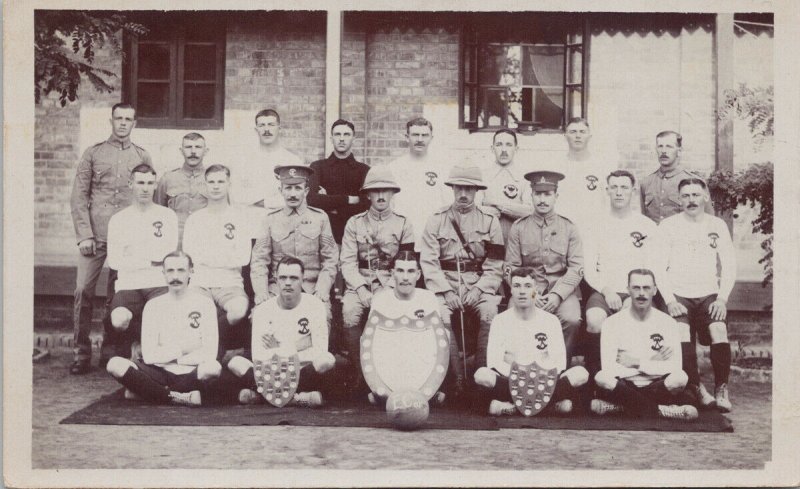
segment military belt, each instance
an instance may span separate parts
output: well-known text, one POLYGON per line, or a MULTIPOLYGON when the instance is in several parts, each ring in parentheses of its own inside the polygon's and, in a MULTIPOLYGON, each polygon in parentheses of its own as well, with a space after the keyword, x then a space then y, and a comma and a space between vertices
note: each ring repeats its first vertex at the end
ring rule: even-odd
POLYGON ((470 260, 439 260, 442 271, 465 272, 482 272, 482 261, 470 260))
POLYGON ((381 270, 387 271, 391 269, 390 267, 390 263, 386 261, 375 259, 371 260, 367 260, 359 259, 358 264, 359 269, 372 270, 372 271, 381 270))

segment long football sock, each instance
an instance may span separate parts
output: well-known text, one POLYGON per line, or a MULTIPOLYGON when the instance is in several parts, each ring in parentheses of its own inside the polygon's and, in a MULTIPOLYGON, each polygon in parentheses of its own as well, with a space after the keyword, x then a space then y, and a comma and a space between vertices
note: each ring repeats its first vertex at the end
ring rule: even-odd
POLYGON ((728 383, 731 365, 731 352, 730 343, 726 342, 724 343, 720 343, 712 344, 710 348, 710 357, 715 379, 715 386, 720 386, 721 384, 728 383))
POLYGON ((688 385, 700 385, 700 378, 697 360, 696 347, 693 342, 682 342, 681 344, 683 368, 688 377, 688 385))

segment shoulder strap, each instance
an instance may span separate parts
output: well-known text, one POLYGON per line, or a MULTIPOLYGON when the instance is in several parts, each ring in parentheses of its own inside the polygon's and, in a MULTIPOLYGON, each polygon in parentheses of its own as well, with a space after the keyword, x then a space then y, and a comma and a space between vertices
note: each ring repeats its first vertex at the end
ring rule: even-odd
POLYGON ((458 224, 454 218, 450 216, 450 221, 464 249, 467 253, 470 258, 474 260, 477 258, 467 242, 458 224))

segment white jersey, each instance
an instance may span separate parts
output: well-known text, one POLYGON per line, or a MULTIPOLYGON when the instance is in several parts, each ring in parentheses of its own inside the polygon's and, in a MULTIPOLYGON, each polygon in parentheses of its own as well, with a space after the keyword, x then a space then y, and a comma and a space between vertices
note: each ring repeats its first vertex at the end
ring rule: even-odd
MULTIPOLYGON (((657 242, 657 225, 651 220, 635 211, 622 219, 608 213, 598 226, 584 236, 585 278, 591 287, 601 293, 606 286, 618 293, 627 293, 628 272, 633 269, 643 268, 654 271, 656 266, 657 242)), ((659 276, 655 281, 659 282, 659 276)))
POLYGON ((538 308, 533 308, 533 313, 530 318, 524 320, 512 306, 507 310, 495 316, 491 323, 487 348, 487 367, 494 369, 505 376, 509 376, 511 364, 506 362, 505 356, 507 352, 513 355, 516 362, 521 365, 526 365, 535 361, 540 367, 549 369, 555 367, 560 372, 566 369, 567 364, 566 355, 566 349, 561 324, 556 316, 538 308))
POLYGON ((533 212, 530 183, 524 177, 525 171, 517 161, 505 166, 497 164, 493 153, 492 158, 485 163, 481 170, 486 190, 480 192, 476 200, 479 204, 495 206, 500 211, 500 221, 504 238, 507 238, 511 225, 517 219, 529 215, 533 212))
POLYGON ((260 304, 253 309, 252 318, 252 325, 251 350, 253 359, 267 359, 277 352, 284 357, 297 352, 301 363, 309 363, 322 354, 328 352, 328 337, 327 314, 325 306, 322 301, 310 294, 302 293, 301 299, 297 306, 292 309, 284 309, 278 304, 279 297, 274 297, 260 304), (265 336, 272 336, 279 343, 278 347, 268 349, 263 343, 265 336))
POLYGON ((648 316, 642 321, 635 317, 632 309, 626 308, 608 317, 603 324, 601 334, 601 368, 615 377, 628 380, 639 386, 648 385, 661 376, 682 370, 681 345, 676 321, 670 316, 654 308, 650 309, 648 316), (638 368, 626 367, 616 362, 620 350, 639 360, 638 368), (657 358, 658 353, 667 346, 672 350, 671 357, 664 359, 657 358))
POLYGON ((372 299, 371 308, 379 312, 384 316, 392 319, 396 319, 405 316, 411 318, 422 318, 433 312, 438 312, 440 308, 438 300, 433 292, 425 289, 415 288, 414 293, 410 299, 406 300, 397 299, 394 289, 384 289, 377 293, 372 299))
POLYGON ((672 302, 675 295, 687 298, 699 298, 714 294, 723 300, 727 299, 734 285, 736 277, 736 264, 733 244, 727 226, 723 220, 713 215, 703 214, 699 221, 693 221, 682 212, 662 220, 658 228, 659 242, 664 250, 659 254, 660 260, 659 268, 666 271, 666 280, 658 286, 667 304, 672 302), (718 260, 721 268, 718 274, 718 260))
POLYGON ((218 332, 217 311, 212 299, 196 290, 189 289, 179 300, 170 293, 156 297, 147 302, 143 310, 141 333, 142 356, 145 363, 158 366, 175 374, 185 374, 190 372, 199 364, 216 360, 218 344, 218 332))
POLYGON ((415 235, 415 250, 419 251, 421 236, 428 218, 436 211, 453 202, 453 192, 444 184, 449 168, 444 165, 440 159, 434 158, 430 153, 421 158, 406 155, 388 163, 390 170, 401 190, 392 197, 392 207, 398 214, 406 217, 414 229, 415 235))
POLYGON ((249 263, 251 252, 251 238, 252 232, 249 228, 253 223, 249 222, 246 215, 239 206, 227 206, 223 209, 215 210, 208 207, 197 211, 188 218, 185 226, 183 249, 193 260, 194 270, 192 285, 208 288, 215 287, 243 287, 241 268, 249 263))
POLYGON ((141 289, 165 286, 165 281, 160 263, 167 254, 176 250, 179 238, 178 217, 172 209, 154 204, 142 211, 134 204, 113 215, 109 223, 108 234, 108 261, 109 267, 118 271, 118 276, 115 286, 116 291, 141 289))

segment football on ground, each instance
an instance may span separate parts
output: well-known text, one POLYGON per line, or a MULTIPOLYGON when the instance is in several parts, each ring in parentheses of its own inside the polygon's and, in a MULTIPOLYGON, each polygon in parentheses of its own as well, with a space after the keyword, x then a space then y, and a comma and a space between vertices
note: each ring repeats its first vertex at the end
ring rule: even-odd
POLYGON ((388 398, 386 404, 387 417, 394 427, 401 430, 413 430, 421 427, 426 421, 429 415, 429 406, 426 397, 417 391, 409 390, 393 392, 388 398))

